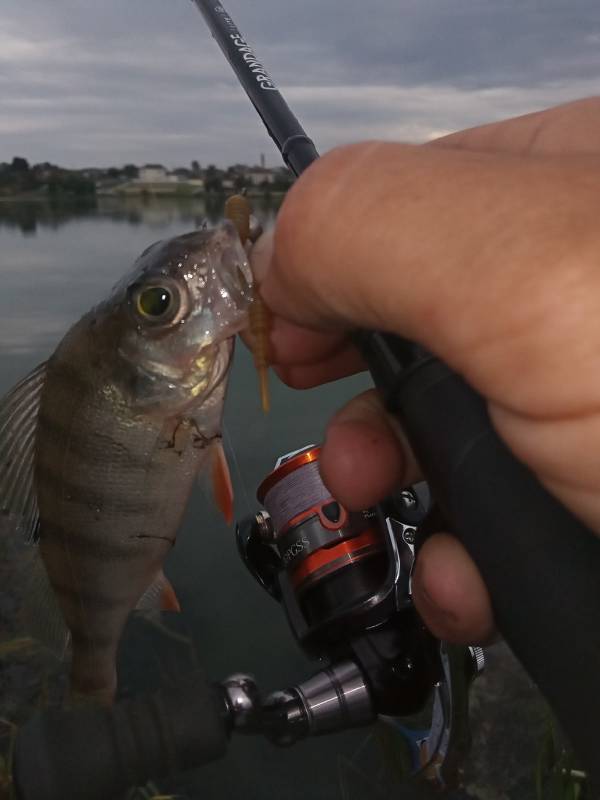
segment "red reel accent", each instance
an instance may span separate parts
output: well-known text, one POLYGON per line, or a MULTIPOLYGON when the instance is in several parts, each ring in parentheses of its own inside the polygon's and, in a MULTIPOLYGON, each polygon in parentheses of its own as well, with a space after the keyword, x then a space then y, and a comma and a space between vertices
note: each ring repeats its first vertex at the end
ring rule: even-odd
POLYGON ((381 546, 381 534, 376 528, 369 528, 361 534, 351 539, 346 540, 328 548, 323 548, 311 554, 298 565, 291 575, 291 579, 295 589, 316 572, 334 564, 332 563, 343 557, 343 562, 337 567, 332 568, 329 572, 339 569, 364 557, 368 553, 360 553, 365 550, 372 552, 374 546, 381 546))
POLYGON ((293 517, 278 533, 278 538, 290 529, 300 524, 305 520, 316 515, 319 517, 322 526, 328 530, 336 531, 342 528, 347 524, 349 516, 347 511, 339 504, 340 512, 340 516, 338 520, 332 522, 326 516, 322 510, 324 506, 336 501, 332 498, 328 498, 317 505, 311 506, 293 517))

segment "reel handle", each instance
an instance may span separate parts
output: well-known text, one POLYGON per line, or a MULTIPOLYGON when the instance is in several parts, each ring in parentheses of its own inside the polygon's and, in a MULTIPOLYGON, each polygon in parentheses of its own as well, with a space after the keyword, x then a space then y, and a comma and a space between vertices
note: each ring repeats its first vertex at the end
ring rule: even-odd
POLYGON ((544 489, 532 473, 514 457, 493 429, 484 400, 447 366, 413 344, 393 336, 367 332, 359 339, 377 385, 383 390, 389 409, 399 416, 432 491, 453 531, 474 559, 489 590, 499 630, 550 703, 590 777, 600 782, 597 722, 600 717, 600 692, 598 685, 600 658, 600 540, 544 489))

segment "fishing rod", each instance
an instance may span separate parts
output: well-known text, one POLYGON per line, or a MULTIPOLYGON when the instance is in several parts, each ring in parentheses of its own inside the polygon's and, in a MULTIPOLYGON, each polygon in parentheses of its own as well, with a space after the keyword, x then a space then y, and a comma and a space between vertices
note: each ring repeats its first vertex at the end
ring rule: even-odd
MULTIPOLYGON (((590 776, 600 783, 600 767, 597 722, 600 717, 600 691, 596 688, 600 664, 600 540, 543 488, 535 476, 513 456, 493 428, 485 401, 459 376, 417 344, 389 334, 361 330, 354 336, 389 410, 399 418, 432 491, 450 527, 474 559, 490 592, 495 618, 499 630, 549 702, 590 776)), ((318 156, 314 145, 290 109, 270 75, 221 3, 210 0, 193 0, 287 164, 298 177, 318 156)))

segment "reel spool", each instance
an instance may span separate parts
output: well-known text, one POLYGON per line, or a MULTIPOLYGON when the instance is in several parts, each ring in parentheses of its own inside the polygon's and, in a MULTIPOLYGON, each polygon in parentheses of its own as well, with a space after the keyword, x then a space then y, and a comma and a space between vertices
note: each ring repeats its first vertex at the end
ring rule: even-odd
POLYGON ((381 585, 386 573, 385 542, 374 511, 349 512, 332 496, 321 480, 319 469, 320 446, 310 445, 279 459, 274 469, 260 485, 257 496, 269 515, 264 521, 270 538, 278 553, 282 569, 286 572, 307 622, 312 626, 328 618, 352 598, 356 601, 369 596, 381 585))

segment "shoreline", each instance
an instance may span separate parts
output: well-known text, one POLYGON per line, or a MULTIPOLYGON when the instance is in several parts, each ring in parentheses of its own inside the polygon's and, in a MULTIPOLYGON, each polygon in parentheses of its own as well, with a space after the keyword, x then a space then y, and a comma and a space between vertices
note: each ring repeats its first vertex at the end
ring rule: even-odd
MULTIPOLYGON (((230 192, 181 193, 177 192, 143 190, 138 192, 129 191, 125 192, 102 191, 87 195, 77 195, 67 194, 51 196, 44 194, 23 194, 7 196, 0 194, 0 203, 20 203, 61 204, 92 204, 99 199, 113 199, 126 200, 131 198, 139 200, 169 199, 184 200, 194 200, 221 199, 231 196, 230 192)), ((281 198, 287 193, 280 190, 268 192, 260 191, 247 191, 246 196, 253 198, 281 198)))

